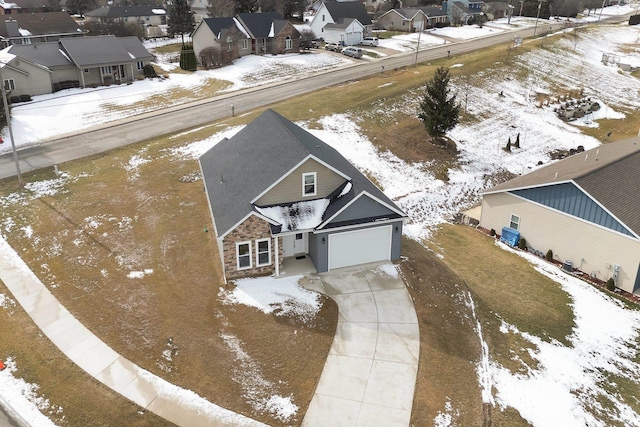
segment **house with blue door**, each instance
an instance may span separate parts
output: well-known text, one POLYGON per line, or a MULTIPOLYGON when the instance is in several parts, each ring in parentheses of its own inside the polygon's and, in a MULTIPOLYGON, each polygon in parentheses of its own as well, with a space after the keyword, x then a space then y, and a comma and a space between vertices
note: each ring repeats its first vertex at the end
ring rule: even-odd
POLYGON ((375 185, 337 151, 319 139, 269 108, 232 138, 222 140, 200 157, 199 161, 211 212, 221 262, 224 268, 225 279, 262 275, 279 275, 285 259, 310 258, 318 272, 372 262, 399 259, 403 223, 408 217, 375 185))
POLYGON ((528 247, 544 253, 551 249, 556 259, 593 277, 605 281, 612 277, 617 287, 629 292, 640 294, 640 190, 640 137, 604 144, 589 151, 576 154, 494 187, 483 192, 480 226, 500 232, 504 226, 516 230, 525 238, 528 247))

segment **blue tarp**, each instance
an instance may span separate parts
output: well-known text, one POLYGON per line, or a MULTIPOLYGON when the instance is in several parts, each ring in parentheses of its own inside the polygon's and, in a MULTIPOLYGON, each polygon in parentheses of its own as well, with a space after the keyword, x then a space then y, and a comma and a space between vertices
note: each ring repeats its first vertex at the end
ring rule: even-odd
POLYGON ((520 239, 520 232, 516 230, 509 227, 503 227, 501 236, 500 241, 504 242, 509 245, 513 247, 517 246, 520 239))

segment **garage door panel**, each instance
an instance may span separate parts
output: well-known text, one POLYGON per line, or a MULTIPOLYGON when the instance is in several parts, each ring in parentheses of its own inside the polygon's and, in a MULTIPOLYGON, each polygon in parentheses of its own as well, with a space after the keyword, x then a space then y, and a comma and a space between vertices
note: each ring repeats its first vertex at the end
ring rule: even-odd
POLYGON ((372 262, 382 261, 390 259, 391 251, 391 226, 384 226, 379 227, 333 234, 329 235, 329 269, 333 269, 372 262))

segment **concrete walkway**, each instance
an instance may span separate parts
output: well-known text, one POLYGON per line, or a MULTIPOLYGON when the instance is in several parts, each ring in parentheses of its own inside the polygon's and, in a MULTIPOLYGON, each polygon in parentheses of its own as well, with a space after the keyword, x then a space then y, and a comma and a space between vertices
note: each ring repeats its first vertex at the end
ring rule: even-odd
POLYGON ((335 337, 318 385, 302 424, 306 427, 337 427, 366 426, 409 427, 418 365, 420 340, 418 322, 412 300, 403 282, 398 276, 394 266, 387 264, 361 266, 336 270, 331 272, 308 276, 300 282, 308 289, 326 294, 338 302, 339 318, 335 337))
POLYGON ((215 405, 188 390, 180 388, 141 368, 118 354, 87 329, 65 309, 28 267, 6 241, 0 237, 0 278, 23 308, 51 341, 75 363, 92 376, 118 393, 150 411, 180 426, 196 427, 248 426, 265 426, 263 424, 215 405))

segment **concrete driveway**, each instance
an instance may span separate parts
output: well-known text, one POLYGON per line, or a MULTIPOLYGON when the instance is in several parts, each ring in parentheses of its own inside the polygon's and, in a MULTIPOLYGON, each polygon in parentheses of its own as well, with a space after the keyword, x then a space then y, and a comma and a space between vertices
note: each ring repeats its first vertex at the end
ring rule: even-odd
POLYGON ((419 331, 417 318, 412 300, 394 265, 390 264, 378 264, 346 268, 307 277, 300 282, 305 288, 328 295, 338 303, 339 316, 336 334, 316 390, 302 424, 307 427, 324 426, 399 426, 409 427, 419 356, 419 331))

